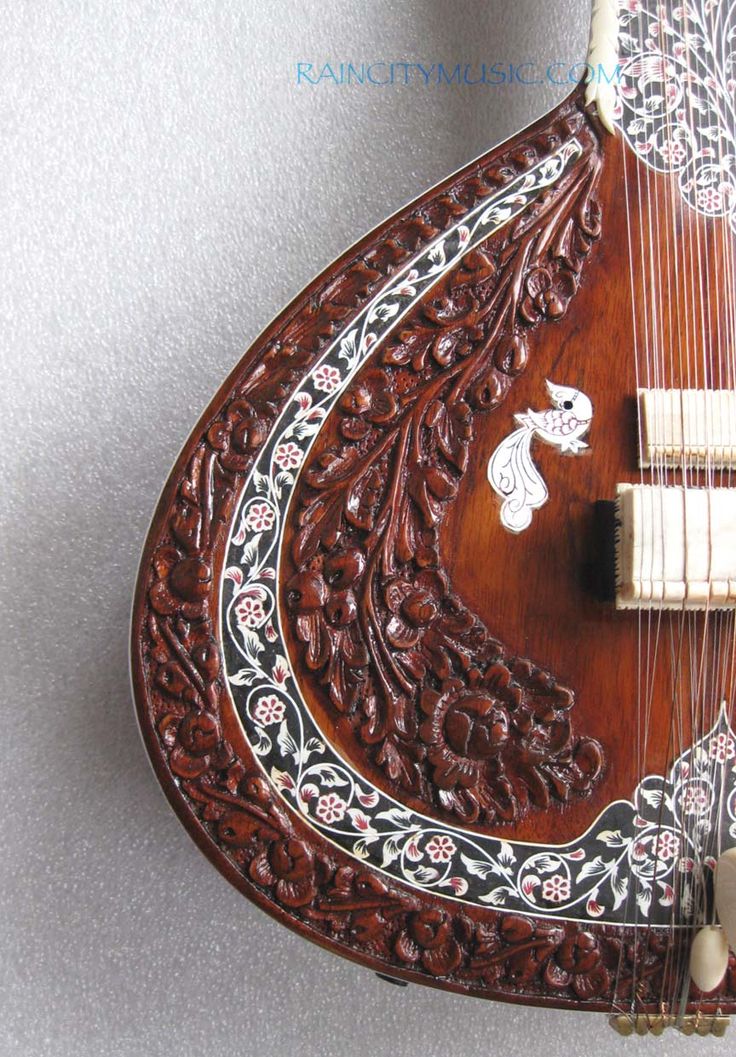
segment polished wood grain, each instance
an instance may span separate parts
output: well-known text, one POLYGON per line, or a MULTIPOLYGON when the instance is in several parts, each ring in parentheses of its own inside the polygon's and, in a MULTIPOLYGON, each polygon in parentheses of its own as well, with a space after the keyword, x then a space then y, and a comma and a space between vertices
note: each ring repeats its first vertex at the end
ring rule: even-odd
MULTIPOLYGON (((551 811, 545 819, 530 819, 524 832, 530 839, 565 840, 589 825, 606 802, 629 797, 644 773, 662 774, 692 739, 690 645, 700 658, 705 633, 705 678, 693 710, 700 734, 714 724, 722 700, 733 701, 733 625, 727 636, 722 615, 692 616, 681 634, 681 618, 616 611, 611 602, 599 602, 591 585, 591 568, 601 561, 593 521, 595 500, 613 500, 618 482, 640 482, 635 390, 647 382, 647 358, 655 359, 653 332, 658 329, 661 383, 671 388, 716 387, 731 383, 732 372, 727 299, 713 296, 726 279, 731 242, 722 222, 704 221, 672 198, 671 177, 642 175, 634 155, 613 138, 604 141, 605 161, 600 188, 604 229, 591 270, 568 316, 537 334, 533 365, 515 385, 513 402, 478 421, 467 472, 443 530, 441 549, 456 590, 513 651, 532 658, 574 689, 576 723, 605 747, 606 773, 588 800, 551 811), (568 458, 541 444, 534 453, 552 498, 521 537, 508 534, 499 525, 497 501, 484 482, 487 457, 513 425, 513 412, 544 404, 544 378, 579 387, 593 399, 594 413, 587 452, 568 458), (655 230, 658 223, 653 284, 649 250, 633 252, 633 282, 630 274, 628 232, 655 230), (638 760, 634 749, 649 710, 647 756, 638 760), (625 163, 628 168, 629 203, 622 193, 625 163), (478 556, 487 556, 489 572, 482 575, 478 556), (649 218, 658 203, 660 219, 649 218), (647 682, 648 656, 651 662, 651 681, 647 682), (679 661, 672 661, 672 642, 679 661)), ((729 472, 714 472, 714 485, 729 485, 729 472)), ((706 484, 704 473, 692 473, 690 484, 706 484)), ((659 479, 650 470, 642 476, 646 484, 659 479)), ((681 482, 682 474, 672 470, 668 483, 681 482)))

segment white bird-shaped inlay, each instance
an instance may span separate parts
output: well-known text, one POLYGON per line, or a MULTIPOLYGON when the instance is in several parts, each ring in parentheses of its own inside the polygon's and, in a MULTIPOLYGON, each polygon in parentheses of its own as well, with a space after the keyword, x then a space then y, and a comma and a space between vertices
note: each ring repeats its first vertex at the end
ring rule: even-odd
POLYGON ((594 408, 588 396, 580 390, 546 381, 546 385, 554 406, 544 411, 527 410, 514 416, 520 426, 499 444, 488 463, 488 480, 495 492, 502 498, 501 523, 512 532, 521 532, 531 524, 533 510, 541 507, 548 499, 548 490, 531 457, 531 444, 534 437, 559 448, 561 452, 576 454, 589 447, 582 439, 590 427, 594 408))

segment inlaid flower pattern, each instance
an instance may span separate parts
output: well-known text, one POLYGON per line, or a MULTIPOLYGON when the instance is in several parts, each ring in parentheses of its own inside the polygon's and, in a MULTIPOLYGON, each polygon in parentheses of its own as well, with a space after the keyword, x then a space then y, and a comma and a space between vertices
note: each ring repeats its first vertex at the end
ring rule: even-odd
POLYGON ((313 377, 313 384, 316 390, 329 394, 333 393, 339 387, 341 380, 340 370, 328 365, 322 365, 315 370, 313 377))
POLYGON ((327 793, 318 798, 315 813, 320 820, 326 824, 330 824, 342 821, 345 815, 347 808, 347 803, 339 796, 335 793, 327 793))
POLYGON ((562 903, 570 898, 571 887, 569 879, 560 874, 557 874, 545 879, 542 884, 542 898, 553 903, 562 903))
POLYGON ((242 626, 250 629, 254 629, 260 627, 266 619, 266 615, 262 601, 255 596, 244 593, 235 606, 235 615, 238 623, 242 626))
POLYGON ((721 731, 711 739, 709 747, 709 755, 719 763, 723 763, 736 757, 736 743, 733 737, 721 731))
POLYGON ((280 723, 284 718, 286 708, 285 704, 274 695, 263 695, 257 700, 255 705, 252 710, 253 717, 256 722, 264 726, 280 723))
POLYGON ((434 862, 446 862, 451 860, 457 849, 455 844, 451 838, 447 835, 435 835, 426 845, 425 850, 429 857, 434 862))
POLYGON ((270 504, 264 502, 252 504, 247 513, 245 520, 245 527, 255 532, 260 532, 267 531, 273 527, 275 517, 275 513, 270 504))
POLYGON ((276 447, 274 454, 274 462, 282 469, 288 471, 296 468, 300 466, 303 458, 303 451, 293 442, 287 442, 276 447))
POLYGON ((656 837, 654 845, 654 852, 655 858, 665 862, 673 859, 678 856, 680 849, 680 841, 672 831, 666 830, 662 830, 656 837))

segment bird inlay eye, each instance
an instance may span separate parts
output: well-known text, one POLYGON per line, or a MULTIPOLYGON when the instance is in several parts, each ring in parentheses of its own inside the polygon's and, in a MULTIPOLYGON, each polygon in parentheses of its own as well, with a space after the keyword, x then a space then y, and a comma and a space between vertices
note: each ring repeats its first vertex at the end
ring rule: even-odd
POLYGON ((573 406, 573 402, 570 400, 566 400, 562 405, 563 409, 566 410, 571 410, 573 406))

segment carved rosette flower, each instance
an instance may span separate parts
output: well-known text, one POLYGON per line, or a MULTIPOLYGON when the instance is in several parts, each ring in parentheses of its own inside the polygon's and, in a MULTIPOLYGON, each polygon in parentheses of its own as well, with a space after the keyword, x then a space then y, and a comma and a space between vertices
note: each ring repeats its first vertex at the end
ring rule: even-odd
POLYGON ((359 380, 347 390, 340 401, 341 416, 340 429, 342 436, 349 441, 359 441, 366 437, 374 425, 382 426, 392 421, 395 417, 399 408, 399 402, 391 387, 391 377, 383 370, 375 368, 363 372, 359 380))
POLYGON ((254 452, 258 450, 268 435, 268 423, 264 417, 258 414, 252 404, 244 400, 235 400, 229 405, 224 418, 218 420, 208 429, 207 440, 210 446, 218 453, 221 464, 228 471, 240 473, 245 470, 254 452))
POLYGON ((596 936, 589 932, 580 932, 565 939, 547 964, 545 972, 545 982, 555 989, 571 987, 577 996, 582 999, 590 999, 606 994, 610 986, 610 974, 602 962, 602 955, 599 942, 596 936))
POLYGON ((556 320, 565 314, 569 301, 577 288, 574 277, 560 270, 555 275, 547 268, 540 267, 531 271, 527 276, 525 283, 525 295, 521 303, 520 312, 522 319, 528 324, 537 324, 543 319, 556 320))
POLYGON ((442 910, 433 908, 414 912, 408 918, 406 928, 400 932, 393 949, 400 959, 409 965, 421 964, 428 972, 437 977, 450 976, 461 964, 464 957, 464 947, 471 934, 472 928, 465 918, 459 915, 453 918, 442 910))
POLYGON ((390 615, 386 625, 386 636, 390 644, 399 651, 413 651, 402 659, 410 669, 417 666, 423 669, 426 665, 414 651, 422 639, 425 630, 433 625, 440 613, 441 602, 446 589, 444 578, 437 571, 427 571, 418 574, 413 580, 398 578, 389 581, 384 588, 385 601, 390 615))
POLYGON ((427 755, 433 770, 433 781, 439 791, 440 801, 444 807, 452 810, 465 821, 475 821, 483 810, 487 816, 506 816, 513 807, 512 787, 505 776, 501 756, 509 734, 509 711, 502 698, 493 695, 489 688, 495 684, 491 669, 490 678, 482 678, 478 672, 471 673, 469 680, 451 679, 445 681, 439 691, 424 689, 419 705, 426 718, 419 728, 420 739, 428 746, 427 755))
POLYGON ((315 857, 311 848, 302 841, 295 838, 276 840, 269 847, 262 850, 252 859, 249 869, 250 876, 257 883, 264 886, 274 885, 276 898, 286 906, 294 908, 306 906, 312 902, 317 893, 315 863, 315 857))
POLYGON ((156 578, 149 595, 153 609, 161 616, 182 616, 187 619, 197 619, 202 617, 206 610, 206 600, 211 587, 211 567, 204 558, 197 556, 183 556, 178 549, 172 546, 162 546, 155 554, 153 561, 156 578))
POLYGON ((170 751, 169 762, 172 770, 179 778, 191 781, 202 776, 210 769, 225 770, 233 763, 234 757, 230 744, 223 739, 221 727, 218 718, 208 710, 193 708, 180 717, 170 713, 164 716, 159 725, 159 731, 170 751))

